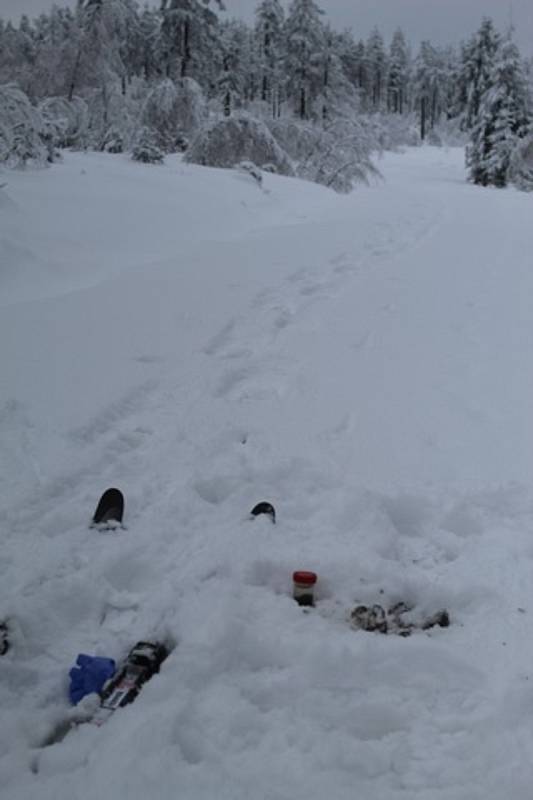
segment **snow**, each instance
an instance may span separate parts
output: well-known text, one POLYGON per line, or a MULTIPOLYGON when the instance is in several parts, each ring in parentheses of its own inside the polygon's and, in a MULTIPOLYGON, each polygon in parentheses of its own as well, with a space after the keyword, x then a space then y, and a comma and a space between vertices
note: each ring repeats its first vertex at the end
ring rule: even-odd
POLYGON ((530 800, 532 783, 533 639, 533 436, 531 194, 477 188, 464 182, 463 151, 423 148, 385 157, 380 165, 385 180, 346 196, 294 179, 264 173, 262 187, 243 173, 192 166, 170 156, 163 167, 134 164, 124 156, 65 153, 64 163, 47 170, 2 173, 0 194, 0 524, 0 617, 10 619, 12 647, 0 660, 0 783, 5 800, 83 800, 96 797, 216 800, 354 800, 530 800), (83 724, 54 746, 40 746, 68 715, 68 672, 79 652, 121 659, 137 640, 160 637, 176 647, 133 705, 118 712, 101 728, 83 724), (403 599, 423 615, 448 608, 453 625, 402 638, 352 630, 346 620, 356 603, 391 605, 403 599), (110 485, 125 492, 127 529, 105 533, 87 529, 99 496, 110 485), (306 614, 291 598, 291 574, 297 568, 317 571, 317 607, 306 614), (279 521, 247 516, 261 499, 275 504, 279 521))

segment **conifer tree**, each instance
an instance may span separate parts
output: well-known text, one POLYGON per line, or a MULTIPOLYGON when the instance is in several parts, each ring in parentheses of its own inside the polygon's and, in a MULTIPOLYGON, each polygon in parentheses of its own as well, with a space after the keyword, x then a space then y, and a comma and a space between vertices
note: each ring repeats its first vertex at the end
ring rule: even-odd
POLYGON ((443 53, 443 74, 444 80, 443 95, 444 99, 443 103, 446 116, 447 119, 459 118, 461 115, 460 94, 460 61, 457 52, 454 47, 447 47, 443 53))
POLYGON ((72 100, 74 94, 81 86, 101 88, 105 94, 108 83, 124 77, 125 68, 121 52, 123 37, 122 25, 129 11, 126 0, 78 0, 76 15, 76 24, 72 31, 72 44, 75 54, 70 70, 68 93, 68 100, 72 100))
POLYGON ((323 72, 322 85, 320 92, 320 99, 321 105, 320 114, 324 122, 330 122, 336 117, 345 115, 345 106, 350 105, 351 112, 355 106, 356 97, 354 88, 344 70, 341 56, 343 43, 341 37, 332 30, 329 25, 324 27, 324 35, 322 51, 322 68, 323 72))
POLYGON ((462 109, 464 116, 463 126, 465 130, 470 130, 477 122, 480 110, 481 100, 490 85, 491 73, 500 44, 500 37, 490 18, 485 18, 478 32, 474 35, 463 49, 460 79, 463 89, 462 109))
POLYGON ((361 40, 356 44, 357 72, 357 77, 356 84, 359 94, 362 111, 366 111, 370 109, 371 81, 366 55, 366 44, 361 40))
POLYGON ((420 47, 420 51, 415 61, 414 80, 414 90, 415 102, 420 122, 420 135, 423 141, 426 137, 429 130, 433 129, 439 120, 444 110, 447 91, 447 73, 445 67, 445 56, 427 41, 422 41, 420 47))
POLYGON ((409 65, 410 59, 409 52, 405 37, 402 30, 399 29, 394 33, 390 48, 389 59, 389 66, 387 86, 387 108, 389 112, 402 114, 407 111, 408 101, 409 65))
POLYGON ((513 152, 519 143, 531 130, 532 119, 525 71, 517 48, 509 34, 500 47, 498 57, 490 74, 488 87, 481 98, 477 123, 473 129, 470 143, 467 149, 467 163, 470 178, 473 182, 484 186, 491 185, 502 187, 507 185, 509 168, 513 152))
POLYGON ((359 61, 359 53, 358 48, 351 31, 345 30, 337 35, 337 52, 345 75, 353 86, 357 86, 359 61))
POLYGON ((218 87, 218 94, 222 103, 224 116, 231 116, 232 112, 237 106, 241 106, 245 100, 252 100, 255 89, 254 85, 255 69, 248 28, 244 23, 235 20, 220 27, 221 38, 220 49, 222 63, 217 83, 218 87))
POLYGON ((261 0, 256 12, 255 37, 258 49, 259 89, 261 100, 271 106, 273 118, 278 116, 281 102, 283 29, 285 16, 283 8, 278 0, 261 0))
POLYGON ((298 116, 302 119, 310 119, 313 113, 313 104, 323 84, 322 53, 324 41, 324 30, 321 18, 323 12, 313 0, 292 0, 285 25, 286 51, 285 69, 286 73, 288 95, 298 116))
POLYGON ((379 30, 376 27, 371 34, 366 44, 366 62, 369 81, 370 103, 373 110, 381 110, 384 104, 388 65, 388 61, 383 38, 379 30))
MULTIPOLYGON (((161 34, 158 45, 163 55, 165 75, 172 78, 194 77, 200 81, 205 62, 211 60, 213 47, 216 39, 215 30, 218 22, 216 14, 208 7, 210 0, 175 0, 161 0, 161 34)), ((214 0, 219 8, 224 8, 223 0, 214 0)))
POLYGON ((158 73, 160 60, 157 50, 157 43, 160 19, 157 11, 145 5, 139 17, 139 49, 137 52, 137 61, 139 68, 139 73, 148 81, 152 80, 158 73))

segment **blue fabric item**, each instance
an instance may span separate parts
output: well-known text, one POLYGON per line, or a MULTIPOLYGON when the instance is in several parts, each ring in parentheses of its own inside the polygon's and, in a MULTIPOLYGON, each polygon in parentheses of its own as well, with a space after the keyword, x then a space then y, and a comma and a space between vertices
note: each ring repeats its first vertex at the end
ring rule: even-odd
POLYGON ((96 657, 83 654, 79 654, 76 661, 76 666, 69 671, 70 681, 69 697, 72 704, 75 705, 85 696, 92 693, 99 693, 107 680, 112 677, 116 670, 116 666, 114 660, 102 657, 96 657))

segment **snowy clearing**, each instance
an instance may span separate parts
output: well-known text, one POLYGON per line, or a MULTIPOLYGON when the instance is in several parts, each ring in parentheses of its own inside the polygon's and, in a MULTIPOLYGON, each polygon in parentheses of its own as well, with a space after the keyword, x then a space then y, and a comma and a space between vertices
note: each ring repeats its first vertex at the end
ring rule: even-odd
POLYGON ((533 195, 472 187, 464 182, 463 151, 424 148, 382 159, 384 181, 342 197, 311 183, 265 174, 262 189, 246 174, 184 165, 175 157, 159 168, 134 164, 123 156, 66 153, 64 162, 48 170, 2 173, 0 195, 0 520, 0 617, 9 619, 12 647, 0 660, 0 783, 5 800, 81 800, 103 797, 205 800, 497 800, 531 800, 533 693, 533 375, 530 364, 533 347, 533 195), (68 713, 68 672, 79 652, 121 659, 137 640, 160 638, 177 646, 133 705, 115 713, 104 727, 80 726, 56 746, 40 746, 68 713), (391 605, 403 599, 423 614, 447 607, 453 625, 404 638, 351 630, 346 618, 357 603, 391 605), (126 530, 104 533, 87 529, 99 495, 107 486, 119 486, 126 495, 126 530), (296 568, 318 572, 317 607, 307 614, 291 598, 291 575, 296 568), (260 499, 275 503, 278 523, 247 515, 260 499))

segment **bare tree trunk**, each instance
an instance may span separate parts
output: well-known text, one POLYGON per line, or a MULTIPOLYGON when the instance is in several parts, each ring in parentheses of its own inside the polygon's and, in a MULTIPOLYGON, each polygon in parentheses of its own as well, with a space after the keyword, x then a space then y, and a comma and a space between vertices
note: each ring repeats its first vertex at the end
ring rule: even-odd
POLYGON ((305 88, 301 86, 300 93, 300 102, 299 115, 302 120, 306 119, 307 106, 306 105, 306 95, 305 88))
POLYGON ((73 69, 72 76, 69 88, 68 97, 69 102, 72 101, 76 84, 77 76, 79 68, 81 61, 81 45, 79 46, 76 58, 75 64, 73 69))
POLYGON ((264 74, 262 79, 261 98, 263 102, 266 102, 268 98, 268 78, 266 74, 264 74))
POLYGON ((424 95, 421 100, 420 123, 420 132, 422 141, 424 141, 426 137, 427 117, 427 99, 424 95))
POLYGON ((180 76, 181 78, 186 77, 188 70, 188 66, 191 59, 190 44, 190 30, 189 21, 185 20, 183 27, 183 34, 182 38, 183 46, 183 54, 181 63, 180 76))

